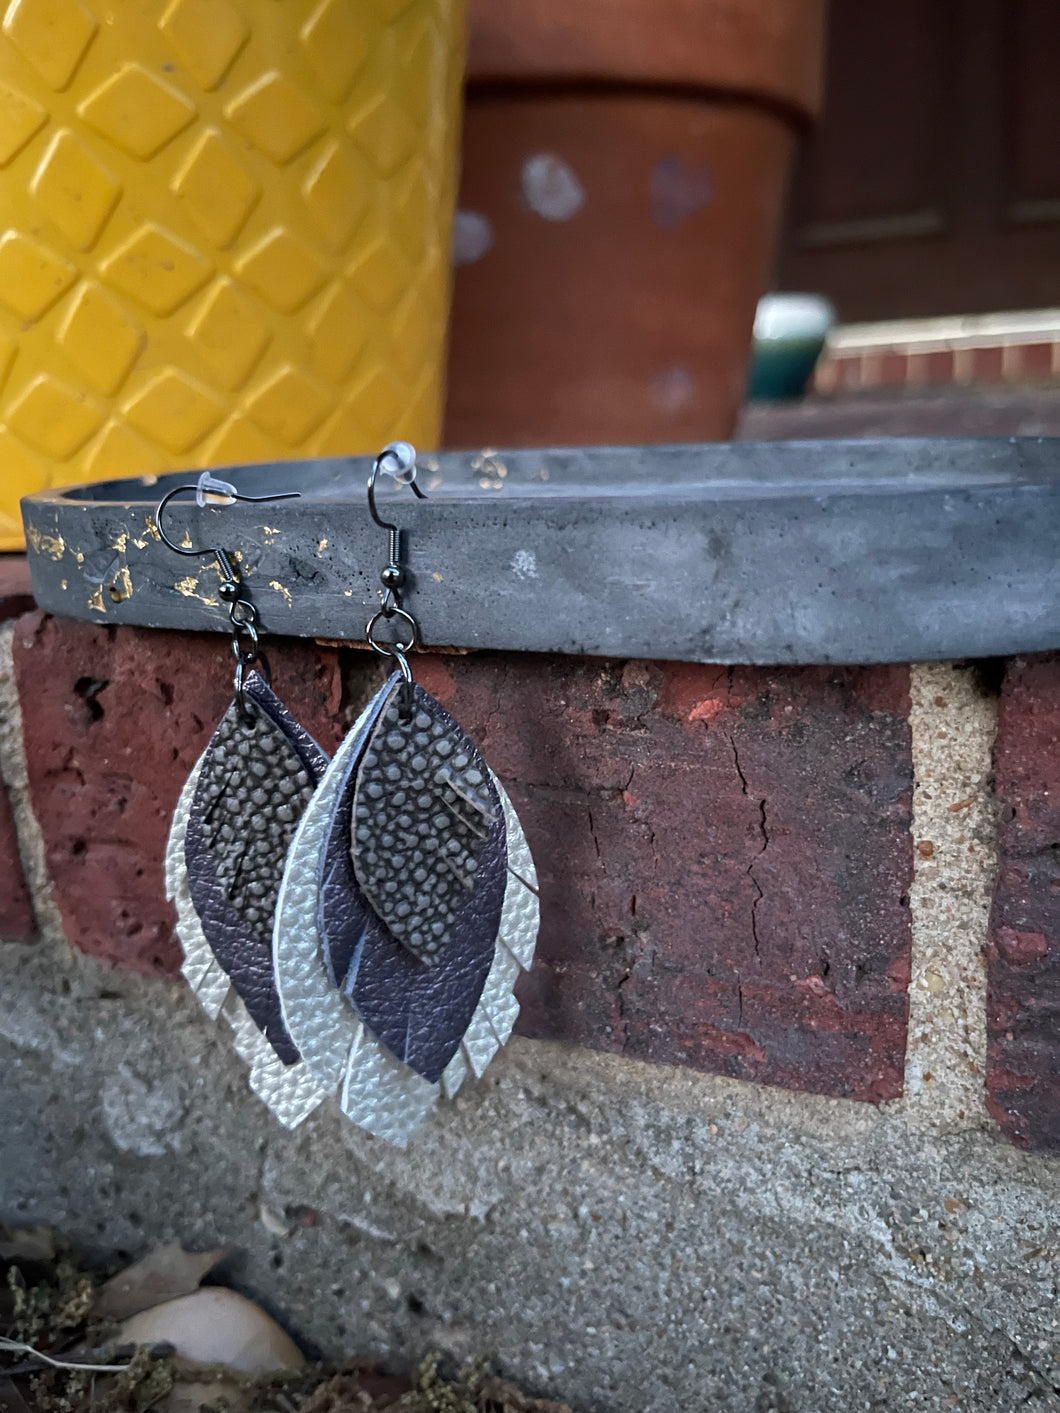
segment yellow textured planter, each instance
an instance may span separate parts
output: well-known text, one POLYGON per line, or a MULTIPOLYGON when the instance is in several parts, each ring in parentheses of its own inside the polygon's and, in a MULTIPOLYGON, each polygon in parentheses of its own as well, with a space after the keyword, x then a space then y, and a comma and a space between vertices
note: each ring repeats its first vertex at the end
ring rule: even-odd
POLYGON ((20 547, 19 496, 48 485, 219 464, 371 450, 399 434, 425 446, 438 445, 463 32, 461 0, 7 0, 0 37, 0 550, 20 547))

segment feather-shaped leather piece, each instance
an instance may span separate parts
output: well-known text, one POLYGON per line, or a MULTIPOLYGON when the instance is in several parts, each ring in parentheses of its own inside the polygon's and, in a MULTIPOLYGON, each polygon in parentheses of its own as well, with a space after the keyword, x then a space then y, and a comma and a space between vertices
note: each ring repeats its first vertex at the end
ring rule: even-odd
POLYGON ((420 687, 398 684, 380 713, 357 768, 352 813, 351 855, 359 888, 392 935, 424 964, 435 965, 445 954, 469 895, 475 891, 476 876, 500 813, 499 801, 480 753, 444 709, 420 687))
MULTIPOLYGON (((344 1116, 377 1136, 403 1148, 443 1094, 452 1097, 470 1074, 481 1075, 495 1052, 507 1039, 519 1008, 511 990, 520 971, 531 966, 538 924, 537 882, 532 859, 515 811, 499 783, 491 776, 504 814, 508 860, 502 910, 489 973, 469 1023, 438 1084, 430 1083, 398 1060, 374 1038, 330 979, 321 928, 320 880, 328 836, 334 836, 340 797, 348 788, 378 714, 398 679, 395 675, 373 698, 341 745, 328 772, 308 806, 291 847, 278 902, 273 944, 276 979, 288 1029, 322 1092, 337 1097, 344 1116)), ((363 913, 357 913, 350 934, 334 933, 333 940, 352 957, 363 934, 363 913)), ((337 848, 336 856, 349 866, 347 849, 337 848)), ((429 977, 440 969, 419 967, 429 977)))
MULTIPOLYGON (((375 916, 360 895, 349 853, 348 838, 342 852, 326 863, 321 854, 321 874, 317 913, 324 965, 333 988, 341 990, 351 963, 364 935, 367 917, 375 916), (323 926, 324 894, 333 890, 356 895, 356 902, 341 914, 333 914, 330 927, 323 926), (331 877, 335 869, 339 876, 331 877)), ((345 739, 334 763, 334 771, 341 771, 343 784, 355 782, 357 768, 379 716, 396 686, 403 678, 395 672, 374 695, 345 739)), ((334 832, 334 820, 338 810, 338 799, 332 799, 336 789, 341 797, 343 789, 333 781, 328 782, 335 787, 330 793, 328 839, 334 832)))
POLYGON ((284 1064, 294 1065, 300 1058, 283 1022, 273 974, 272 933, 276 901, 289 846, 314 789, 328 767, 327 757, 288 712, 259 675, 251 672, 245 685, 246 712, 235 700, 215 732, 203 756, 186 828, 185 859, 191 901, 209 945, 251 1018, 284 1064))
MULTIPOLYGON (((486 822, 486 809, 493 811, 482 840, 477 840, 477 863, 453 911, 444 950, 436 965, 427 966, 393 933, 361 890, 349 846, 364 762, 381 736, 398 734, 405 686, 396 678, 377 713, 374 729, 362 750, 347 761, 321 859, 318 930, 335 971, 348 959, 342 988, 369 1031, 398 1059, 429 1081, 437 1081, 457 1050, 475 1011, 492 964, 505 893, 507 857, 503 811, 488 769, 482 765, 483 807, 477 817, 486 822)), ((439 805, 419 811, 430 833, 416 833, 413 813, 408 826, 397 822, 403 805, 399 801, 393 827, 407 832, 393 837, 404 871, 394 879, 399 887, 423 888, 415 873, 440 855, 451 835, 450 814, 439 805)), ((416 685, 407 708, 409 732, 454 745, 454 753, 474 761, 478 754, 438 702, 416 685)), ((453 853, 466 866, 466 840, 459 839, 453 853)), ((444 865, 436 862, 431 877, 448 879, 452 874, 444 865)), ((407 793, 400 778, 391 782, 398 794, 407 793)), ((385 890, 387 879, 382 871, 378 879, 385 890)))

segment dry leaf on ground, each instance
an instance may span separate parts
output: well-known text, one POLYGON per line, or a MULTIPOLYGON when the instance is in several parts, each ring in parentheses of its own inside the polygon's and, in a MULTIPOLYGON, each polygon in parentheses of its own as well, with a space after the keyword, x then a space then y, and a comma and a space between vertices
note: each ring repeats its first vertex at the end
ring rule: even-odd
POLYGON ((98 1291, 90 1314, 95 1318, 124 1320, 154 1306, 192 1293, 197 1290, 202 1280, 228 1253, 224 1249, 195 1253, 186 1252, 176 1243, 155 1249, 106 1282, 98 1291))

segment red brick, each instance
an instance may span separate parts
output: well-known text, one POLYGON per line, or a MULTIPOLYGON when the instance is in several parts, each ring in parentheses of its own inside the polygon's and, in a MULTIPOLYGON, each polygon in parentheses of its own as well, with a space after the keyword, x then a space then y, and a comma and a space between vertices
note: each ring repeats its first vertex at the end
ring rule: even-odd
POLYGON ((995 755, 996 788, 1001 810, 998 830, 1001 862, 992 915, 988 963, 988 1104, 1005 1135, 1018 1146, 1044 1151, 1060 1151, 1060 684, 1060 653, 1010 662, 1002 684, 995 755))
POLYGON ((904 1061, 910 940, 908 893, 912 863, 910 824, 912 774, 906 668, 768 670, 485 654, 418 662, 417 675, 459 718, 513 794, 539 866, 543 912, 537 965, 521 987, 523 1033, 764 1082, 876 1102, 900 1094, 904 1061))
POLYGON ((954 354, 951 349, 933 350, 923 355, 925 361, 924 366, 924 382, 931 386, 943 386, 951 384, 954 380, 955 372, 954 354))
MULTIPOLYGON (((32 613, 15 625, 14 655, 32 803, 42 831, 47 864, 67 935, 75 945, 96 958, 152 975, 172 975, 179 969, 180 953, 163 887, 162 860, 171 814, 184 781, 232 697, 232 662, 226 637, 99 627, 32 613)), ((271 648, 276 688, 297 719, 331 752, 341 737, 339 668, 336 650, 282 641, 271 648)))
POLYGON ((890 351, 884 353, 878 358, 877 373, 873 380, 874 385, 884 387, 904 387, 907 381, 908 373, 908 359, 904 353, 890 351))
MULTIPOLYGON (((493 654, 419 659, 418 677, 455 711, 513 792, 538 861, 544 902, 539 962, 523 983, 524 1033, 796 1088, 878 1102, 901 1092, 911 931, 906 897, 911 873, 908 677, 906 669, 758 670, 493 654)), ((157 975, 172 975, 180 959, 163 895, 161 860, 171 812, 181 785, 230 698, 229 662, 224 638, 96 627, 33 616, 17 625, 15 655, 33 797, 60 909, 72 941, 95 957, 157 975)), ((304 644, 280 643, 273 650, 278 691, 328 751, 342 735, 337 654, 304 644)), ((375 659, 356 653, 353 665, 372 671, 375 659)))
POLYGON ((862 385, 862 368, 863 360, 860 354, 836 356, 833 361, 835 370, 834 381, 834 389, 839 390, 859 389, 862 385))
POLYGON ((10 802, 2 782, 0 782, 0 941, 29 941, 35 933, 34 917, 30 895, 24 878, 10 802))
POLYGON ((34 607, 34 603, 28 566, 25 555, 0 554, 0 621, 15 617, 28 611, 34 607))
POLYGON ((1051 342, 1024 344, 1020 349, 1020 378, 1027 381, 1040 380, 1051 380, 1054 376, 1054 361, 1057 347, 1051 342))
POLYGON ((972 358, 973 380, 978 383, 988 383, 1000 381, 1003 377, 1004 349, 998 346, 972 349, 972 358))

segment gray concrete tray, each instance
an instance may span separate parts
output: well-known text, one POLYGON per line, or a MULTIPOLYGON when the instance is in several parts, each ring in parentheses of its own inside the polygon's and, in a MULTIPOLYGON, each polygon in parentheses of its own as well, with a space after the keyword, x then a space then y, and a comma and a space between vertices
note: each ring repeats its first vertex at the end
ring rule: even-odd
MULTIPOLYGON (((1060 578, 1055 569, 1060 520, 1060 439, 783 442, 458 453, 422 458, 425 503, 387 482, 379 499, 409 533, 410 582, 406 599, 429 645, 758 664, 857 663, 995 656, 1060 647, 1060 578)), ((169 533, 236 552, 267 632, 359 642, 374 608, 387 537, 369 521, 364 494, 369 458, 264 465, 217 472, 251 495, 298 488, 303 498, 274 504, 201 508, 179 499, 166 514, 169 533)), ((52 612, 105 623, 180 629, 226 629, 214 561, 179 558, 157 540, 152 512, 163 491, 196 475, 180 473, 155 480, 111 482, 39 493, 22 502, 37 602, 52 612)))

